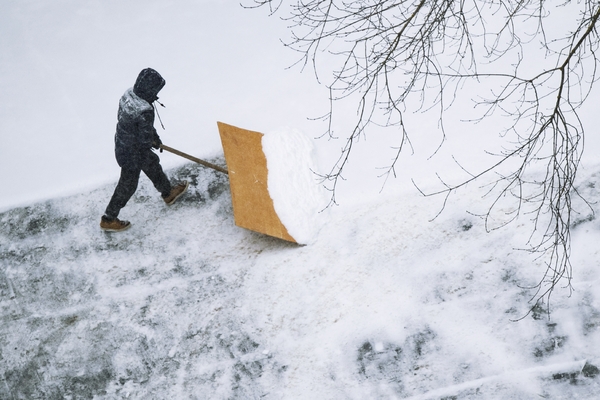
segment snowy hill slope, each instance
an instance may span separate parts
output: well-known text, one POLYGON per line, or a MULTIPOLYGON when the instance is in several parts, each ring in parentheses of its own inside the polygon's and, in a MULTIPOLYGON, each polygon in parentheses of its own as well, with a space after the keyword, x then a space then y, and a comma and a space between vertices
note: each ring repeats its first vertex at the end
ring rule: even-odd
MULTIPOLYGON (((57 199, 0 213, 0 377, 0 399, 42 398, 239 399, 361 399, 374 398, 467 399, 596 398, 600 390, 600 355, 599 222, 583 213, 573 231, 574 294, 559 290, 554 297, 551 320, 539 309, 517 322, 511 321, 527 314, 531 292, 520 287, 538 280, 544 269, 525 253, 512 248, 521 245, 529 231, 518 224, 486 235, 479 220, 461 211, 469 201, 478 201, 467 192, 433 222, 423 199, 413 193, 384 197, 379 201, 349 208, 339 207, 322 214, 327 221, 314 244, 301 247, 235 227, 227 178, 192 164, 168 172, 171 177, 191 180, 190 192, 171 208, 165 207, 146 178, 121 216, 133 222, 131 230, 118 234, 102 233, 97 225, 114 185, 70 197, 57 199)), ((600 175, 589 174, 581 187, 590 200, 599 199, 600 175)))

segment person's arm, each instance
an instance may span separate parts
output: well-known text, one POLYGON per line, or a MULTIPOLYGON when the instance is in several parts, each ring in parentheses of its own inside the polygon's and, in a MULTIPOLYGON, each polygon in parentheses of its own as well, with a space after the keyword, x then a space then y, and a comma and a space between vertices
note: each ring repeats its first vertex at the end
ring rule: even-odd
POLYGON ((144 148, 149 148, 153 147, 153 143, 158 135, 153 125, 154 121, 154 113, 150 110, 141 112, 138 125, 139 131, 139 141, 140 145, 144 148))

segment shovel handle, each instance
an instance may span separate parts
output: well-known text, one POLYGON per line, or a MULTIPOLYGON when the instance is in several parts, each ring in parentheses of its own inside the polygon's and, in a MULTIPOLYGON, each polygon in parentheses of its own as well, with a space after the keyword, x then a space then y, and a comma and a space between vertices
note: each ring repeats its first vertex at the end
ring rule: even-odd
POLYGON ((161 143, 160 148, 169 152, 177 155, 200 164, 202 165, 223 173, 228 174, 228 172, 226 169, 219 166, 200 159, 170 147, 161 143))

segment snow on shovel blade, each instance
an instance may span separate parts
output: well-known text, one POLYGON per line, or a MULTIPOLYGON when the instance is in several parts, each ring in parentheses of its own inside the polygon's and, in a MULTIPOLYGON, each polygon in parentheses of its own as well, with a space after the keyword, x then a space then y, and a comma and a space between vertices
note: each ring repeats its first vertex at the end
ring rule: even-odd
POLYGON ((217 122, 228 170, 235 222, 237 226, 292 242, 297 242, 288 232, 276 212, 268 190, 267 183, 268 174, 267 161, 261 145, 263 134, 239 128, 219 122, 217 122))

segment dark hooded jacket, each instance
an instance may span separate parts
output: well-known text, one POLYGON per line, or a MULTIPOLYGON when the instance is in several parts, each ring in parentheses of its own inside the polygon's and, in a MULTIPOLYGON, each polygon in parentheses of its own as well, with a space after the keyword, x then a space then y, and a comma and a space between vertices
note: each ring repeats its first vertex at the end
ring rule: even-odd
POLYGON ((164 86, 166 82, 157 71, 147 68, 140 72, 133 88, 128 89, 121 98, 119 102, 118 117, 115 138, 115 153, 118 164, 123 168, 134 169, 140 168, 144 160, 151 152, 153 143, 161 143, 154 126, 154 109, 153 102, 158 99, 157 95, 164 86))

